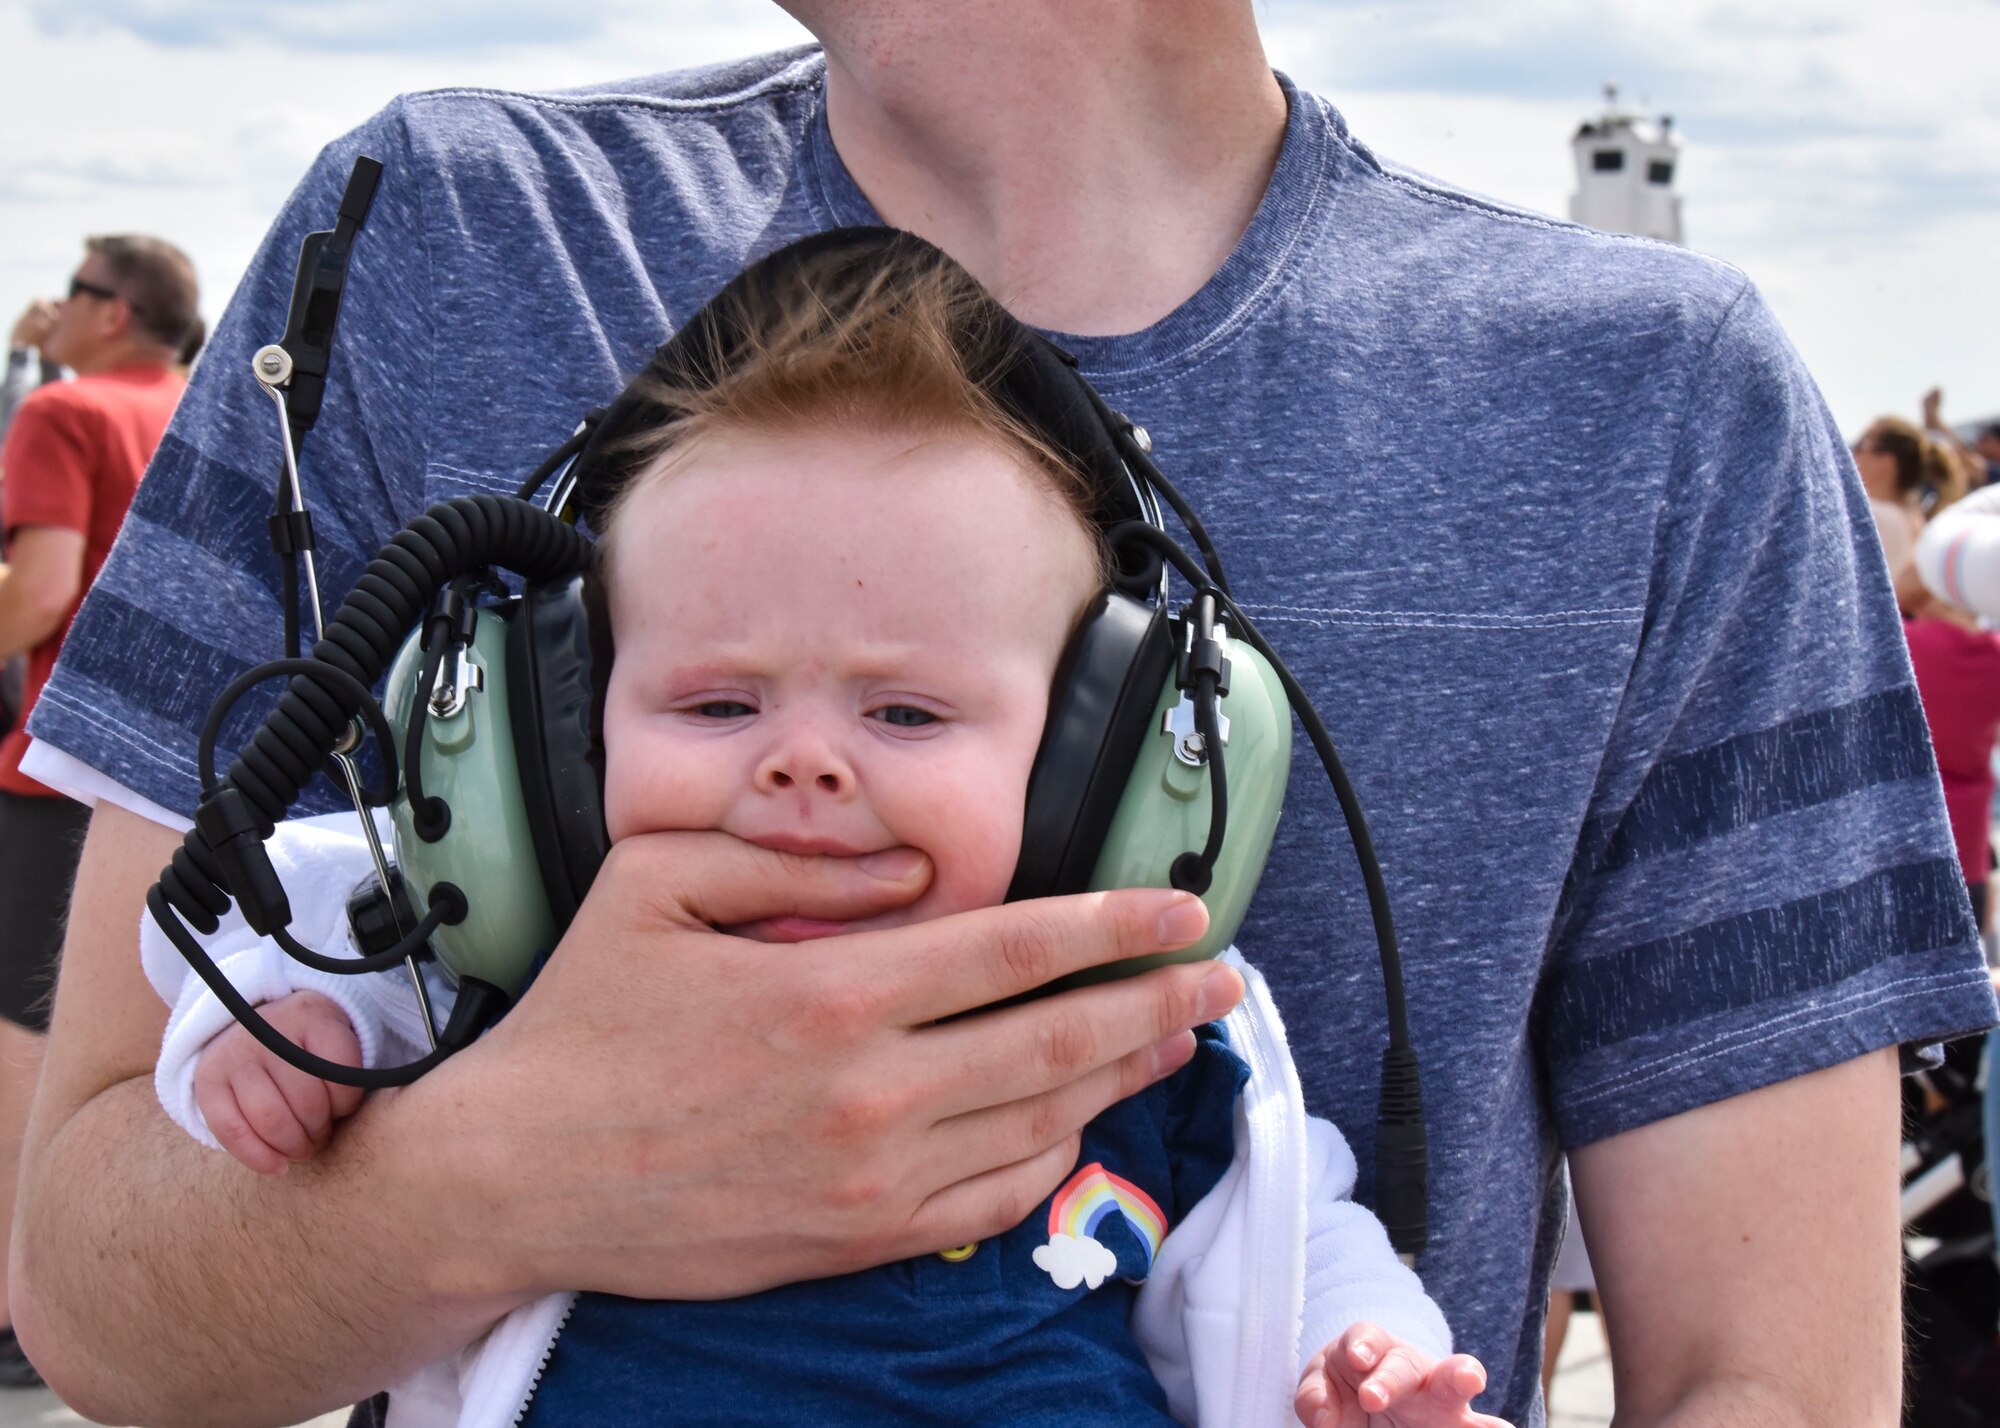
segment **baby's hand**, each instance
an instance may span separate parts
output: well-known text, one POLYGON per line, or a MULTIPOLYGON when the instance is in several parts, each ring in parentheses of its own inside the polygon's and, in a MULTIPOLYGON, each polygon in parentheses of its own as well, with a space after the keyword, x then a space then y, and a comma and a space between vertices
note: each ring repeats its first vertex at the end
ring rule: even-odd
MULTIPOLYGON (((308 1160, 329 1141, 334 1122, 354 1112, 363 1097, 360 1089, 327 1082, 296 1069, 263 1047, 240 1025, 232 1025, 205 1048, 196 1066, 193 1085, 198 1106, 216 1139, 232 1156, 260 1174, 283 1175, 290 1162, 308 1160)), ((329 999, 315 992, 297 992, 258 1009, 267 1021, 296 1044, 328 1060, 355 1066, 361 1065, 360 1045, 344 1013, 329 999)))
POLYGON ((1511 1428, 1503 1420, 1472 1411, 1469 1401, 1486 1387, 1485 1371, 1476 1359, 1459 1353, 1439 1362, 1374 1325, 1359 1322, 1309 1362, 1294 1398, 1297 1417, 1306 1428, 1511 1428))

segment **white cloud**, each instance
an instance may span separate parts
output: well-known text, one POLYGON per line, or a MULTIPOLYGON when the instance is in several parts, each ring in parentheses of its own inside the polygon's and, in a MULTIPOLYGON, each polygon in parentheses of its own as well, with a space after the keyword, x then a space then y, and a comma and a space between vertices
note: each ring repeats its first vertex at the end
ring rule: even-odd
POLYGON ((1117 1270, 1117 1257, 1109 1248, 1089 1236, 1075 1237, 1059 1232, 1052 1235, 1048 1243, 1035 1249, 1032 1254, 1033 1262, 1050 1275, 1059 1289, 1072 1290, 1082 1283, 1094 1291, 1117 1270))
MULTIPOLYGON (((1991 0, 1759 0, 1697 0, 1675 7, 1611 0, 1266 0, 1259 10, 1272 60, 1308 87, 1333 96, 1362 139, 1389 157, 1515 204, 1563 214, 1572 184, 1568 139, 1608 78, 1621 81, 1626 99, 1675 113, 1687 147, 1680 174, 1691 243, 1743 267, 1762 285, 1822 380, 1842 424, 1853 431, 1882 409, 1909 409, 1925 385, 1943 380, 1959 413, 2000 411, 2000 346, 1991 332, 2000 309, 2000 94, 1991 57, 2000 53, 2000 5, 1991 0)), ((83 232, 150 228, 188 246, 212 295, 231 287, 275 208, 319 147, 402 90, 465 83, 545 89, 713 60, 796 42, 803 32, 774 6, 742 0, 323 0, 30 0, 0 9, 8 98, 0 125, 0 320, 65 279, 83 232)))
POLYGON ((1675 114, 1686 145, 1680 175, 1690 244, 1741 266, 1759 283, 1819 377, 1840 422, 1852 432, 1886 409, 1912 413, 1923 388, 1942 380, 1959 415, 2000 411, 2000 346, 1991 335, 2000 306, 2000 266, 1991 261, 2000 227, 2000 93, 1991 56, 2000 52, 2000 7, 1991 0, 1913 0, 1893 8, 1866 0, 1766 0, 1753 8, 1711 0, 1676 7, 1575 0, 1274 0, 1266 15, 1267 45, 1277 63, 1309 87, 1333 96, 1362 139, 1394 159, 1519 205, 1564 215, 1574 182, 1567 141, 1577 121, 1595 108, 1600 83, 1619 80, 1625 100, 1675 114))
POLYGON ((683 22, 711 26, 739 21, 744 9, 721 0, 684 0, 667 7, 648 0, 599 0, 582 6, 571 0, 291 0, 275 5, 266 0, 29 0, 28 10, 40 30, 55 36, 125 32, 147 43, 171 49, 232 49, 248 41, 318 53, 434 54, 455 59, 512 47, 587 45, 611 31, 638 21, 658 26, 669 14, 683 22))

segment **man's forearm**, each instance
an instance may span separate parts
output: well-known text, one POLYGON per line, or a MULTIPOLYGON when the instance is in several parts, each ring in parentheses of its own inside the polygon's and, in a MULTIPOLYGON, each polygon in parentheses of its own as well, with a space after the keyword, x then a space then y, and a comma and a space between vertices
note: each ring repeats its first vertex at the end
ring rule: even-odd
POLYGON ((1570 1168, 1611 1341, 1619 1428, 1796 1428, 1836 1423, 1845 1428, 1895 1428, 1900 1397, 1899 1220, 1897 1197, 1899 1098, 1896 1053, 1888 1049, 1687 1112, 1573 1151, 1570 1168))
POLYGON ((66 1400, 92 1418, 160 1427, 294 1422, 363 1397, 466 1344, 511 1305, 441 1290, 424 1268, 446 1262, 422 1192, 383 1149, 386 1096, 343 1125, 331 1150, 280 1178, 262 1178, 190 1139, 160 1113, 148 1080, 114 1085, 85 1106, 24 1164, 11 1289, 16 1323, 38 1365, 66 1400))
POLYGON ((53 605, 37 598, 15 578, 9 568, 0 565, 0 661, 28 651, 60 630, 69 607, 53 605))
POLYGON ((1873 1412, 1848 1400, 1832 1404, 1812 1386, 1742 1379, 1719 1378, 1696 1385, 1685 1397, 1660 1415, 1614 1409, 1613 1428, 1823 1428, 1832 1423, 1846 1428, 1895 1428, 1899 1421, 1898 1395, 1892 1392, 1873 1412))

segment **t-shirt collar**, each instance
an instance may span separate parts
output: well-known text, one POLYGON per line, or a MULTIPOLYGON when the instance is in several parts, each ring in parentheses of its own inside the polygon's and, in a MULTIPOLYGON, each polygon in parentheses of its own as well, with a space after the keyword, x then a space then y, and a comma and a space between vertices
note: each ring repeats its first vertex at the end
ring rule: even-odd
MULTIPOLYGON (((1160 321, 1136 333, 1107 337, 1048 331, 1048 335, 1075 355, 1100 383, 1115 385, 1122 379, 1162 375, 1160 370, 1192 358, 1241 327, 1270 301, 1301 263, 1333 197, 1338 140, 1336 119, 1316 97, 1301 92, 1287 76, 1276 74, 1289 105, 1286 131, 1269 184, 1249 226, 1221 267, 1196 293, 1160 321)), ((821 67, 821 102, 815 106, 805 143, 806 176, 817 217, 827 227, 883 222, 853 179, 834 146, 827 120, 821 67)))

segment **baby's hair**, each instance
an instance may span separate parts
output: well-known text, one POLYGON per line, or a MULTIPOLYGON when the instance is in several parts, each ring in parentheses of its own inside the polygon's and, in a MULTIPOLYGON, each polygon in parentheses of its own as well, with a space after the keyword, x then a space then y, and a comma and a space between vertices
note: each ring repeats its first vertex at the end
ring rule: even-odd
POLYGON ((601 571, 615 558, 620 512, 636 491, 671 475, 678 455, 706 436, 727 431, 796 431, 847 427, 905 432, 915 436, 963 434, 1019 459, 1071 511, 1096 548, 1101 575, 1110 569, 1107 549, 1092 514, 1097 503, 1086 474, 997 400, 995 387, 1019 353, 1020 330, 990 294, 957 263, 932 248, 913 246, 889 249, 880 261, 861 262, 838 250, 815 255, 725 293, 696 319, 707 325, 693 357, 668 374, 650 373, 634 386, 644 404, 637 432, 613 452, 617 469, 629 473, 599 509, 598 558, 601 571))

